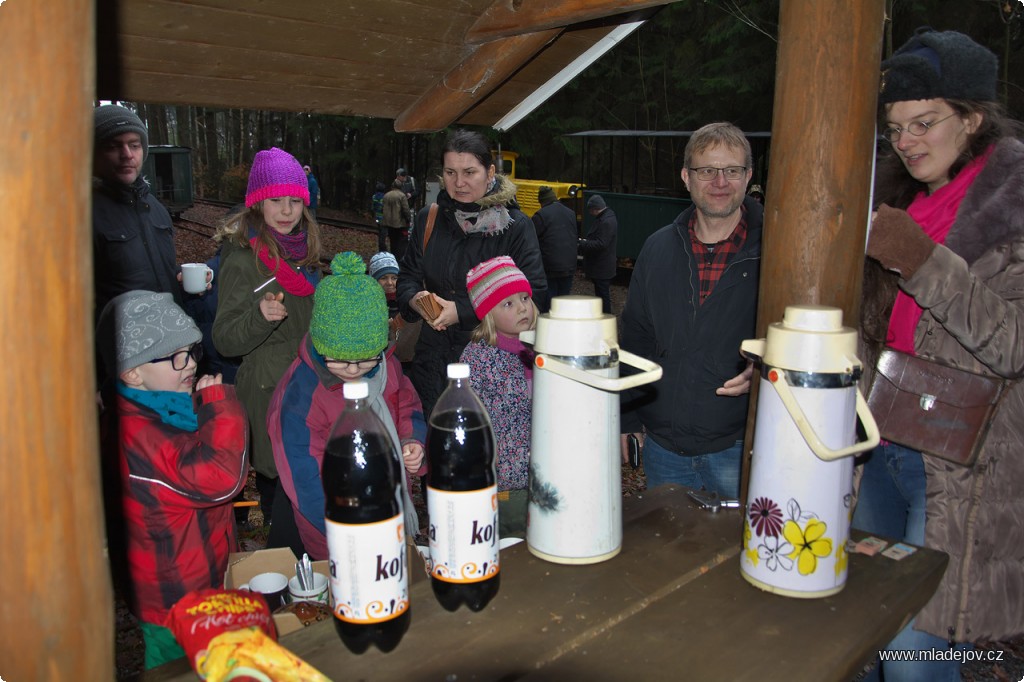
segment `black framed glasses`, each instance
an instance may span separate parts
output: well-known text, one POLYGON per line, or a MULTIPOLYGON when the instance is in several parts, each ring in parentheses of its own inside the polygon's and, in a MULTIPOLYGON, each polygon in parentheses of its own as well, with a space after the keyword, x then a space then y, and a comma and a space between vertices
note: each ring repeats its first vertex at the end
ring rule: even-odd
POLYGON ((931 128, 938 124, 955 116, 957 112, 953 112, 945 117, 932 122, 918 120, 908 123, 906 129, 895 126, 889 127, 882 131, 881 137, 894 145, 898 143, 901 136, 904 131, 918 137, 925 135, 931 128))
POLYGON ((351 361, 329 358, 324 358, 325 362, 337 365, 344 369, 355 367, 362 370, 370 370, 380 364, 383 358, 383 354, 379 354, 373 358, 351 361))
POLYGON ((697 167, 688 169, 699 181, 706 182, 713 181, 720 172, 729 181, 736 181, 744 178, 747 170, 746 166, 731 166, 722 168, 709 166, 705 167, 697 167))
POLYGON ((174 370, 179 371, 185 369, 188 365, 190 358, 198 364, 203 356, 203 348, 201 343, 197 342, 185 350, 180 350, 169 356, 159 358, 149 361, 151 363, 170 362, 174 370))

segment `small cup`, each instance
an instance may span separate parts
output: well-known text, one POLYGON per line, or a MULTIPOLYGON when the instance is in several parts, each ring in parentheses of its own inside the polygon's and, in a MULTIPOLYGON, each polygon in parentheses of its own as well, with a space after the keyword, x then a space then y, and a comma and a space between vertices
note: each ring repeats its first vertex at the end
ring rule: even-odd
POLYGON ((299 585, 298 576, 291 577, 288 582, 288 591, 292 602, 306 601, 309 602, 328 603, 328 580, 326 576, 320 573, 313 573, 314 585, 313 589, 306 590, 302 590, 299 585))
POLYGON ((213 278, 213 270, 204 263, 186 263, 181 266, 182 278, 182 284, 185 291, 189 293, 195 294, 204 293, 207 289, 207 276, 209 276, 211 283, 213 278))
POLYGON ((285 603, 285 596, 288 591, 288 579, 284 574, 273 572, 266 572, 255 576, 247 583, 242 585, 237 589, 249 591, 258 592, 264 596, 271 611, 274 611, 285 603))

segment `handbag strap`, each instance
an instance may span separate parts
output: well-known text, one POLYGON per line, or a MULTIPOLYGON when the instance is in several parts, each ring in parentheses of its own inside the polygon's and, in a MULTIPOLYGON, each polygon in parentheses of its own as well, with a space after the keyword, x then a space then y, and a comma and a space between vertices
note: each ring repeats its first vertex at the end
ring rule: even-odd
POLYGON ((425 253, 427 245, 433 230, 438 209, 438 203, 432 203, 430 207, 424 233, 422 248, 423 253, 425 253))

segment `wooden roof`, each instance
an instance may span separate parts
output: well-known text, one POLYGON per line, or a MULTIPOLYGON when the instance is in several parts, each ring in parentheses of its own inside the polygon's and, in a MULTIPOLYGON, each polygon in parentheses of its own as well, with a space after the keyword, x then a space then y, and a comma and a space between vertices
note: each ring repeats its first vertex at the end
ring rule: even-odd
POLYGON ((493 126, 530 96, 539 93, 540 101, 558 89, 551 81, 570 66, 588 63, 614 45, 623 28, 648 17, 666 0, 301 0, 99 0, 97 20, 98 98, 160 103, 311 112, 394 119, 397 132, 436 131, 454 123, 493 126))

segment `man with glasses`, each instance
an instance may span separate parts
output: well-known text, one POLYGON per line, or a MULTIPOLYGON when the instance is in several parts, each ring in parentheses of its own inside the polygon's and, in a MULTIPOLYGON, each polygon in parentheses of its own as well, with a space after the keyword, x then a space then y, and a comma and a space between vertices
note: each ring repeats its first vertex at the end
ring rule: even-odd
POLYGON ((663 379, 623 394, 621 423, 623 457, 626 462, 630 434, 643 445, 644 468, 649 489, 666 482, 705 489, 727 499, 738 498, 741 459, 752 368, 739 354, 740 341, 754 336, 757 304, 763 210, 759 201, 745 194, 752 175, 752 152, 744 133, 730 123, 711 123, 694 132, 685 149, 681 175, 694 203, 669 224, 647 239, 636 262, 622 317, 622 348, 656 362, 663 367, 663 379))

